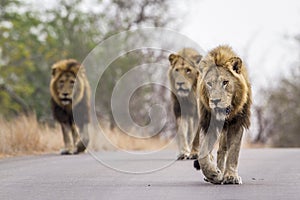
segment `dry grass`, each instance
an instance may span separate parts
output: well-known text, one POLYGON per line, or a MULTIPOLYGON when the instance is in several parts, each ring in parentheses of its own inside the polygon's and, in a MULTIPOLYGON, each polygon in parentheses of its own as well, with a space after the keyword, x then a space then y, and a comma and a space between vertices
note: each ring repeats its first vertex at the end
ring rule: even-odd
MULTIPOLYGON (((59 151, 64 145, 60 126, 58 122, 54 128, 50 128, 48 125, 39 123, 35 115, 25 116, 26 115, 21 115, 9 121, 0 117, 0 158, 13 156, 52 153, 59 153, 59 151)), ((89 148, 96 151, 105 150, 116 150, 120 149, 125 150, 156 150, 164 147, 168 142, 155 137, 147 139, 140 139, 132 137, 115 128, 113 131, 106 127, 104 129, 105 134, 97 132, 90 126, 90 143, 89 148)))
POLYGON ((22 115, 17 117, 10 121, 0 118, 0 156, 3 157, 21 155, 37 154, 41 153, 58 151, 63 145, 62 138, 59 127, 51 128, 49 126, 40 124, 37 120, 35 115, 26 116, 22 115))
MULTIPOLYGON (((148 138, 138 138, 130 136, 128 133, 125 133, 120 130, 116 128, 113 130, 111 130, 107 127, 102 127, 103 131, 104 132, 91 132, 92 138, 93 138, 91 143, 90 148, 94 150, 120 150, 137 151, 158 150, 164 148, 165 148, 167 144, 168 148, 176 148, 173 143, 169 146, 168 144, 171 142, 171 138, 170 140, 164 139, 162 139, 158 136, 156 136, 148 138)), ((132 130, 131 134, 135 132, 133 131, 132 130)))

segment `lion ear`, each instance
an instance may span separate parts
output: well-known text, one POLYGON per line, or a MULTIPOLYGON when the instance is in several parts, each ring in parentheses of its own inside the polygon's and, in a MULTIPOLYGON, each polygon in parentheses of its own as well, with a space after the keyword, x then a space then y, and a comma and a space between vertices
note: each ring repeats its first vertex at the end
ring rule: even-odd
POLYGON ((169 58, 169 61, 172 67, 173 66, 174 66, 176 62, 178 59, 178 55, 172 54, 170 54, 168 60, 169 58))
POLYGON ((57 69, 52 69, 52 76, 55 76, 56 70, 57 69))
POLYGON ((199 62, 198 69, 200 72, 200 73, 204 73, 203 72, 204 67, 207 65, 207 62, 203 60, 202 60, 199 62))
POLYGON ((196 65, 198 65, 200 62, 203 56, 201 55, 196 55, 192 56, 192 58, 196 65))
POLYGON ((233 57, 231 58, 230 58, 228 62, 229 64, 235 72, 239 74, 240 73, 241 73, 242 64, 242 60, 238 57, 233 57))

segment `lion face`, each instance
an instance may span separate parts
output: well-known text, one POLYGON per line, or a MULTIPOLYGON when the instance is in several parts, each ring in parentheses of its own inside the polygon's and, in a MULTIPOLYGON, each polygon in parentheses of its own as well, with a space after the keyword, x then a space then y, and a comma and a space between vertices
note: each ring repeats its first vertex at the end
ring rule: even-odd
POLYGON ((177 96, 182 97, 186 97, 190 95, 190 94, 194 89, 196 85, 198 76, 199 76, 200 72, 197 67, 202 57, 202 56, 198 54, 195 50, 186 48, 181 51, 177 54, 170 54, 169 59, 171 66, 169 73, 171 84, 171 85, 177 96))
POLYGON ((55 63, 52 68, 52 76, 50 84, 50 89, 51 95, 55 102, 62 107, 67 107, 65 108, 71 109, 71 107, 76 105, 80 102, 84 95, 85 88, 87 84, 85 81, 84 70, 79 68, 81 66, 76 60, 68 59, 70 60, 65 60, 55 63))
POLYGON ((179 59, 179 62, 173 67, 172 72, 172 76, 174 80, 174 84, 173 86, 175 90, 177 95, 181 97, 187 97, 190 93, 192 90, 194 84, 195 86, 195 83, 197 79, 199 73, 196 69, 192 67, 186 62, 182 59, 179 59))
POLYGON ((225 59, 220 56, 216 55, 212 56, 208 55, 200 64, 202 68, 203 72, 203 77, 200 83, 200 91, 202 91, 202 95, 200 95, 201 102, 203 103, 206 108, 212 112, 217 120, 225 120, 233 117, 239 112, 241 112, 244 106, 248 99, 249 87, 246 80, 245 69, 240 58, 235 56, 231 56, 225 59))
POLYGON ((236 81, 234 77, 232 75, 226 68, 218 67, 213 67, 208 71, 203 79, 203 84, 205 84, 205 87, 207 92, 208 100, 208 104, 212 112, 216 117, 217 120, 225 120, 229 115, 231 111, 232 101, 234 93, 234 85, 236 85, 236 81))
POLYGON ((76 78, 71 72, 67 72, 63 74, 57 79, 57 80, 55 84, 56 92, 57 90, 57 95, 62 105, 66 106, 72 103, 73 94, 73 90, 76 78))

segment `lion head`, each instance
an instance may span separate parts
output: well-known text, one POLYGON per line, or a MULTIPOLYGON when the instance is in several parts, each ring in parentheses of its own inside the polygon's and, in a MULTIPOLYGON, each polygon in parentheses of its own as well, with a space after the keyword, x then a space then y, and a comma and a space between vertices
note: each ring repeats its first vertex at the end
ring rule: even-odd
POLYGON ((180 51, 176 54, 170 54, 169 59, 170 62, 169 77, 171 84, 172 89, 174 90, 177 96, 182 97, 187 97, 190 95, 191 91, 195 90, 196 85, 197 83, 197 79, 199 75, 200 72, 198 68, 199 63, 202 57, 198 52, 193 49, 188 48, 184 48, 184 49, 180 51))
POLYGON ((216 119, 220 121, 229 120, 236 116, 239 112, 242 115, 245 110, 243 110, 246 104, 251 104, 251 99, 250 86, 247 75, 246 69, 241 59, 234 53, 230 47, 226 46, 219 46, 213 50, 201 61, 200 66, 203 71, 202 78, 199 82, 200 88, 200 101, 203 105, 216 119))
POLYGON ((72 59, 64 60, 55 63, 52 67, 52 75, 50 85, 50 89, 51 95, 55 102, 62 107, 70 108, 74 106, 80 102, 84 95, 84 79, 85 81, 84 74, 84 70, 81 66, 77 61, 72 59))

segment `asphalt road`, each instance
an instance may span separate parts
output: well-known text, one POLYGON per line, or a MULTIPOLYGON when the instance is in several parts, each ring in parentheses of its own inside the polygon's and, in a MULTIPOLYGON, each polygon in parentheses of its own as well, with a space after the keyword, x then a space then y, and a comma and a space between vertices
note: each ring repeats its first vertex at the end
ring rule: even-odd
POLYGON ((243 179, 243 185, 214 185, 204 182, 202 173, 194 170, 192 161, 179 161, 173 162, 172 157, 175 152, 161 152, 154 158, 135 159, 111 152, 96 154, 102 157, 105 163, 120 170, 129 171, 135 168, 144 169, 136 172, 162 167, 165 168, 149 173, 135 174, 120 172, 103 165, 99 161, 89 154, 71 156, 49 155, 12 158, 0 160, 0 200, 29 199, 49 199, 53 200, 60 199, 98 199, 102 200, 127 199, 151 200, 164 199, 174 200, 179 199, 189 200, 194 199, 256 199, 281 199, 300 199, 300 149, 242 149, 240 161, 240 174, 243 179))

